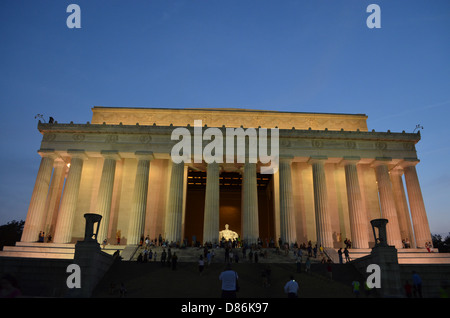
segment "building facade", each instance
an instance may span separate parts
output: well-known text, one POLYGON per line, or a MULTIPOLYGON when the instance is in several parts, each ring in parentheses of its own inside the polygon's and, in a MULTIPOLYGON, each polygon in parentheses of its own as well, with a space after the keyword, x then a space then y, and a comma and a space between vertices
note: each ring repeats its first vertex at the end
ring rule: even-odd
MULTIPOLYGON (((368 131, 367 116, 362 114, 333 114, 246 110, 240 109, 179 109, 94 107, 92 121, 85 124, 63 123, 39 123, 38 128, 43 137, 39 151, 41 162, 27 215, 21 242, 37 242, 40 232, 51 235, 54 243, 72 243, 84 238, 84 213, 97 213, 103 215, 97 240, 116 244, 119 236, 121 244, 135 245, 145 236, 155 240, 160 235, 169 242, 214 242, 219 240, 219 232, 227 227, 249 243, 273 239, 291 243, 316 242, 325 247, 342 247, 345 239, 351 240, 353 248, 369 248, 375 244, 370 219, 388 218, 387 233, 389 244, 402 249, 404 240, 410 242, 411 247, 423 247, 432 240, 416 169, 418 161, 415 145, 420 139, 420 133, 402 133, 368 131), (213 128, 224 135, 227 128, 258 128, 277 129, 277 169, 272 173, 261 173, 265 164, 260 160, 209 162, 195 158, 195 145, 187 162, 174 162, 172 151, 179 141, 172 138, 175 128, 184 128, 195 136, 196 129, 213 128), (195 121, 201 121, 202 127, 194 126, 195 121)), ((212 141, 201 134, 200 145, 207 148, 212 141)))

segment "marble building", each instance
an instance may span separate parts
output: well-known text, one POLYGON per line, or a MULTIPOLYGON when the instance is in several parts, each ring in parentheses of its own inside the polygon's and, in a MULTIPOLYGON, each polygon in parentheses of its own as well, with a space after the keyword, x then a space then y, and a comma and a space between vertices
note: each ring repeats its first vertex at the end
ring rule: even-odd
POLYGON ((432 240, 416 168, 419 161, 415 146, 420 141, 420 133, 369 131, 365 114, 336 114, 228 109, 181 109, 93 107, 92 121, 84 124, 66 123, 38 123, 38 129, 43 138, 38 151, 41 161, 32 195, 21 242, 37 242, 40 233, 51 234, 53 243, 63 244, 76 242, 84 236, 84 213, 97 213, 103 215, 98 237, 115 245, 118 235, 122 245, 137 245, 143 235, 155 239, 160 235, 168 241, 218 241, 220 231, 227 227, 249 243, 272 238, 277 241, 304 243, 310 240, 326 247, 341 247, 346 238, 352 240, 352 247, 364 249, 374 245, 370 219, 388 218, 387 232, 388 244, 402 249, 402 241, 408 240, 412 247, 420 248, 432 240), (174 163, 171 159, 171 150, 176 142, 170 138, 175 126, 193 129, 194 120, 201 120, 205 127, 214 127, 223 130, 227 127, 279 128, 279 169, 273 174, 261 174, 261 163, 239 162, 211 163, 202 162, 174 163))

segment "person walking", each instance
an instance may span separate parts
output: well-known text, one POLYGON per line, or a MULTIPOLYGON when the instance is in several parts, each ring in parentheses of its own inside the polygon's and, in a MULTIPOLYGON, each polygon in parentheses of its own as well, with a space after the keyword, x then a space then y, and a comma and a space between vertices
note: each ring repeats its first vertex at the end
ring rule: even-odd
POLYGON ((164 248, 161 256, 161 265, 163 266, 167 265, 166 264, 167 253, 165 249, 164 248))
POLYGON ((290 277, 290 280, 285 284, 284 289, 285 293, 286 293, 288 298, 298 298, 298 292, 299 286, 297 282, 295 280, 292 274, 290 277))
POLYGON ((332 280, 332 266, 330 262, 327 262, 327 271, 329 279, 332 280))
POLYGON ((297 256, 296 263, 297 267, 296 265, 297 269, 297 273, 301 273, 301 268, 302 260, 301 256, 297 256))
POLYGON ((308 257, 305 264, 306 267, 305 270, 306 273, 310 273, 311 266, 311 262, 309 257, 308 257))
POLYGON ((122 281, 119 289, 119 292, 121 298, 122 298, 126 297, 127 291, 123 282, 122 281))
POLYGON ((202 255, 200 255, 198 263, 200 276, 202 275, 205 265, 205 263, 202 255))
POLYGON ((404 287, 405 292, 405 296, 408 298, 412 298, 412 287, 409 283, 409 281, 406 281, 404 287))
POLYGON ((172 253, 170 247, 168 248, 167 257, 167 264, 169 268, 171 267, 172 257, 172 253))
POLYGON ((221 297, 224 298, 237 298, 237 291, 239 290, 238 275, 232 268, 230 263, 227 263, 224 271, 219 275, 219 279, 222 283, 221 290, 222 290, 221 297))
POLYGON ((412 278, 413 282, 413 293, 414 297, 417 297, 422 298, 422 280, 418 273, 414 271, 413 272, 412 278))
POLYGON ((352 283, 353 289, 353 294, 356 296, 354 297, 359 297, 360 289, 360 285, 359 281, 353 281, 352 283))

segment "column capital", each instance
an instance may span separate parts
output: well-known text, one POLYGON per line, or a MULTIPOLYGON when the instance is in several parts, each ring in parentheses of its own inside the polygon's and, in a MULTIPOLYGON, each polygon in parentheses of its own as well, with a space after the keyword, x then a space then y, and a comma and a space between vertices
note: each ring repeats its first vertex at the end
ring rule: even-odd
POLYGON ((385 165, 386 166, 392 162, 392 158, 390 157, 376 157, 372 163, 371 166, 374 167, 385 165))
POLYGON ((326 156, 311 156, 308 160, 307 162, 310 164, 319 163, 325 163, 328 159, 328 157, 326 156))
POLYGON ((400 164, 401 167, 404 168, 413 166, 417 165, 420 161, 419 159, 415 158, 404 158, 404 159, 400 164))
POLYGON ((53 149, 49 149, 45 148, 45 149, 42 148, 38 150, 38 153, 42 158, 47 157, 51 159, 55 159, 59 157, 58 153, 53 149))
POLYGON ((257 167, 257 164, 256 163, 244 162, 246 163, 242 163, 240 167, 239 165, 239 173, 242 175, 244 175, 245 167, 250 167, 251 165, 255 165, 253 166, 257 167))
POLYGON ((103 158, 107 159, 120 160, 121 158, 117 150, 103 150, 99 153, 103 156, 103 158))
POLYGON ((287 163, 291 163, 294 158, 294 156, 289 154, 290 155, 280 155, 279 158, 280 163, 282 162, 287 163))
POLYGON ((61 157, 57 157, 54 162, 54 167, 58 167, 65 166, 67 164, 61 157))
POLYGON ((361 159, 359 156, 344 156, 340 162, 339 161, 339 165, 343 166, 351 164, 353 164, 355 165, 359 163, 361 159))
POLYGON ((390 170, 390 174, 393 175, 401 175, 399 176, 403 175, 404 171, 402 166, 396 165, 398 166, 396 166, 390 170))
POLYGON ((215 168, 220 172, 222 169, 221 164, 216 162, 212 162, 210 163, 206 163, 206 169, 210 168, 208 167, 215 168))
POLYGON ((136 151, 135 154, 136 158, 140 160, 152 160, 154 159, 154 155, 152 151, 136 151))
POLYGON ((85 160, 89 158, 88 157, 84 150, 85 149, 69 149, 68 148, 67 153, 71 158, 76 158, 85 160))

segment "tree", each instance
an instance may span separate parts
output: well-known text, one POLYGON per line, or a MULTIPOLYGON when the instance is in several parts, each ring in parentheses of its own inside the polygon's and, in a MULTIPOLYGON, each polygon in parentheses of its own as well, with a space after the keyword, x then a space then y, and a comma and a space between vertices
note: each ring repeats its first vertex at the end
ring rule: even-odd
POLYGON ((4 245, 5 246, 13 246, 18 241, 20 241, 23 229, 24 223, 25 223, 23 220, 19 221, 14 220, 4 225, 0 225, 0 250, 3 250, 4 245))
POLYGON ((450 252, 450 233, 449 231, 449 235, 443 240, 441 235, 437 234, 432 234, 432 242, 434 247, 437 248, 440 253, 446 253, 450 252))

